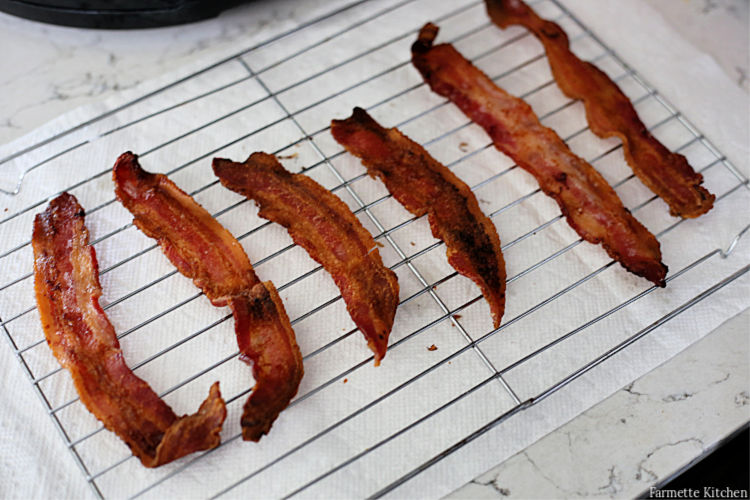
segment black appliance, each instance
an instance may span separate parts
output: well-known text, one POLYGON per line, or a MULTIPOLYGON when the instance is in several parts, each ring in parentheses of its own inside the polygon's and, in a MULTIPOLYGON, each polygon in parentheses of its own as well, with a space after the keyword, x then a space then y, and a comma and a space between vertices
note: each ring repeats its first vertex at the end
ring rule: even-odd
POLYGON ((90 28, 115 29, 149 28, 187 23, 217 16, 222 10, 242 2, 239 0, 32 0, 0 0, 0 11, 32 20, 59 25, 90 28))

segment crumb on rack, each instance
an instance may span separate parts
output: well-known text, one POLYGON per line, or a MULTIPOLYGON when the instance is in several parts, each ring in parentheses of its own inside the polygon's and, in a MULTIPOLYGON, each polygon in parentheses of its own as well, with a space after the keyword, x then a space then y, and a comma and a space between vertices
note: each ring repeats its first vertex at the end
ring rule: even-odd
POLYGON ((458 314, 453 314, 453 318, 456 320, 458 320, 462 318, 462 315, 458 314))
POLYGON ((436 345, 434 344, 430 345, 432 346, 427 347, 427 350, 430 351, 434 351, 438 349, 436 345))
POLYGON ((344 385, 345 384, 348 382, 348 378, 344 378, 343 381, 344 385))
POLYGON ((299 153, 295 152, 288 155, 278 155, 277 158, 281 160, 288 159, 294 159, 298 157, 298 154, 299 153))
POLYGON ((459 143, 459 149, 463 152, 467 152, 469 149, 469 145, 466 141, 459 143))

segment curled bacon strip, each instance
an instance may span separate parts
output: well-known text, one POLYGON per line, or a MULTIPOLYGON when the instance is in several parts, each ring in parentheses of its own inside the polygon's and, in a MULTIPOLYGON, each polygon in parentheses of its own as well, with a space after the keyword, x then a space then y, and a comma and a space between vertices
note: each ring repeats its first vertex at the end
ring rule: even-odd
POLYGON ((226 305, 229 298, 242 293, 260 282, 255 274, 248 258, 239 242, 202 207, 164 175, 148 173, 141 168, 136 155, 127 151, 119 157, 114 167, 113 174, 117 199, 134 215, 134 224, 149 237, 156 239, 167 257, 182 274, 192 279, 195 285, 202 290, 212 303, 217 306, 226 305))
POLYGON ((256 381, 252 394, 245 403, 241 420, 243 439, 257 441, 270 430, 271 425, 296 393, 303 374, 302 358, 290 322, 278 293, 271 282, 267 281, 256 285, 247 293, 233 297, 228 301, 234 317, 237 340, 243 361, 253 364, 253 374, 256 381))
POLYGON ((35 293, 44 332, 49 346, 61 365, 70 372, 81 401, 106 428, 116 433, 146 467, 157 467, 191 453, 216 447, 220 442, 220 432, 226 416, 225 403, 220 394, 218 381, 212 385, 208 396, 194 415, 179 417, 150 387, 127 367, 114 329, 99 304, 101 294, 95 250, 89 243, 89 234, 84 224, 84 211, 72 194, 64 193, 52 201, 46 210, 35 217, 32 241, 35 263, 35 293))
POLYGON ((417 217, 427 214, 433 235, 446 243, 448 261, 457 271, 473 280, 481 289, 490 307, 495 328, 500 325, 505 306, 505 265, 497 232, 491 220, 483 214, 471 189, 446 167, 430 156, 426 150, 395 128, 385 129, 380 125, 364 110, 358 107, 353 110, 352 116, 344 120, 332 120, 331 130, 333 137, 351 153, 360 158, 371 176, 380 178, 394 197, 408 210, 417 217))
POLYGON ((626 160, 640 180, 668 204, 672 215, 688 218, 698 217, 712 208, 715 196, 699 185, 704 178, 692 169, 683 155, 671 152, 650 133, 639 118, 632 104, 627 97, 607 75, 592 64, 581 60, 570 50, 567 36, 559 25, 541 18, 521 0, 486 0, 487 11, 493 22, 501 28, 516 24, 523 25, 533 33, 544 45, 553 74, 562 92, 570 98, 583 100, 585 106, 587 119, 592 131, 600 137, 616 136, 622 140, 626 160))
POLYGON ((439 28, 429 22, 421 30, 418 39, 412 46, 412 61, 432 90, 449 99, 489 134, 495 146, 536 178, 545 194, 556 200, 571 227, 584 239, 593 243, 601 243, 610 256, 636 275, 645 277, 659 286, 665 286, 666 267, 661 261, 659 241, 629 213, 607 181, 589 164, 571 151, 554 131, 542 125, 528 104, 504 91, 449 44, 432 45, 439 28))
POLYGON ((214 305, 230 305, 235 321, 235 331, 242 361, 252 362, 255 385, 243 411, 242 422, 243 439, 257 441, 268 431, 280 412, 286 407, 297 392, 303 373, 302 358, 288 317, 272 283, 259 281, 242 247, 236 239, 203 208, 164 175, 146 172, 140 166, 136 156, 128 151, 119 157, 113 170, 117 198, 134 216, 134 224, 147 235, 157 240, 166 255, 182 274, 192 279, 214 305))
POLYGON ((302 174, 292 174, 285 170, 274 156, 260 152, 252 154, 243 164, 217 158, 213 160, 214 172, 225 187, 256 201, 260 207, 260 216, 283 225, 289 232, 294 241, 302 247, 331 274, 341 293, 351 317, 365 337, 378 365, 385 355, 398 301, 398 284, 396 274, 384 266, 372 236, 342 201, 310 178, 302 174))

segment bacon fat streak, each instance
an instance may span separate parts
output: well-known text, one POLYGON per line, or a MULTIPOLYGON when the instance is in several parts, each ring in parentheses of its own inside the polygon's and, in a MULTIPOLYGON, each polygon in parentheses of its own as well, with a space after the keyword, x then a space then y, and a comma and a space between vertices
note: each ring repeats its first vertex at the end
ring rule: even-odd
POLYGON ((672 215, 687 218, 698 217, 712 208, 715 196, 700 185, 703 180, 702 175, 694 171, 683 155, 671 152, 649 132, 638 116, 631 102, 615 83, 602 71, 592 64, 581 60, 570 50, 568 37, 559 25, 541 18, 521 0, 486 0, 488 14, 495 24, 502 28, 516 24, 524 25, 544 44, 553 75, 564 94, 573 99, 583 100, 589 125, 594 133, 601 137, 615 136, 621 139, 626 160, 641 181, 668 204, 672 215))
POLYGON ((412 62, 434 92, 451 100, 473 121, 484 128, 497 148, 534 176, 546 194, 556 200, 571 227, 585 240, 594 243, 601 243, 610 256, 636 275, 645 277, 659 286, 665 286, 666 267, 661 261, 659 241, 629 213, 607 181, 587 162, 574 154, 554 131, 542 125, 528 104, 504 91, 449 44, 432 45, 439 28, 429 22, 421 30, 418 39, 412 46, 412 62))
POLYGON ((89 243, 89 234, 84 223, 84 210, 72 195, 64 193, 52 201, 46 210, 35 217, 32 241, 35 263, 35 293, 43 329, 49 346, 61 365, 70 372, 81 401, 105 427, 118 435, 146 467, 157 467, 191 453, 216 447, 220 442, 220 433, 226 414, 225 403, 220 394, 218 381, 212 385, 208 396, 194 415, 179 417, 150 387, 127 367, 114 329, 99 304, 101 294, 95 250, 89 243))
POLYGON ((378 177, 385 183, 388 190, 404 207, 417 217, 427 214, 433 235, 446 243, 448 261, 459 273, 472 279, 481 289, 490 307, 495 328, 499 327, 505 306, 505 267, 499 238, 493 222, 483 214, 471 189, 452 172, 436 160, 422 147, 394 128, 384 129, 362 108, 354 108, 352 116, 344 120, 332 120, 331 131, 334 138, 352 154, 360 158, 371 176, 378 177))
POLYGON ((271 281, 261 283, 255 274, 248 258, 238 241, 202 207, 164 175, 146 172, 140 166, 136 156, 128 151, 118 158, 113 171, 117 198, 135 217, 134 222, 145 234, 157 240, 166 255, 182 274, 192 279, 214 305, 230 305, 235 321, 235 331, 242 361, 252 364, 255 384, 244 409, 242 420, 243 439, 257 441, 268 431, 280 412, 286 407, 297 392, 303 373, 302 358, 288 317, 271 281))
POLYGON ((396 274, 384 266, 372 237, 346 205, 334 195, 306 175, 287 172, 274 156, 259 152, 252 154, 243 164, 217 158, 213 162, 214 172, 225 187, 256 201, 260 207, 260 216, 280 224, 286 228, 295 242, 302 247, 331 274, 341 293, 351 317, 365 337, 378 365, 385 355, 398 301, 399 289, 396 274))

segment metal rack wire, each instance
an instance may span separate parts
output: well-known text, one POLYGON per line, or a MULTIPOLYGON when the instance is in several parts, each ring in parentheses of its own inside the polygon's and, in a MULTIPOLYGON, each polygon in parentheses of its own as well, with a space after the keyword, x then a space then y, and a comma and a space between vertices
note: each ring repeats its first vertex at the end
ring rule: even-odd
MULTIPOLYGON (((356 1, 214 64, 0 160, 23 171, 15 188, 3 192, 14 199, 14 211, 0 220, 0 230, 8 235, 0 249, 3 272, 0 285, 0 326, 92 490, 100 497, 154 495, 197 484, 207 470, 215 480, 206 495, 238 494, 258 483, 269 496, 312 495, 325 480, 358 468, 391 445, 402 446, 465 404, 478 414, 419 454, 357 493, 379 497, 389 493, 508 419, 542 400, 746 273, 747 265, 711 281, 695 296, 668 295, 617 270, 598 248, 582 243, 524 174, 492 148, 486 137, 446 102, 430 94, 408 63, 408 46, 424 21, 425 0, 389 0, 381 2, 356 1), (67 189, 84 202, 100 260, 106 311, 112 316, 125 350, 137 358, 129 364, 169 401, 194 405, 194 393, 217 377, 221 381, 230 411, 221 446, 154 471, 143 471, 124 448, 80 404, 65 373, 47 352, 30 291, 32 277, 28 236, 31 218, 52 195, 67 189), (143 238, 133 244, 134 227, 115 203, 107 178, 111 161, 123 148, 136 148, 148 170, 160 168, 194 196, 238 236, 264 279, 273 279, 287 304, 308 368, 299 394, 257 451, 238 440, 237 411, 251 389, 233 361, 237 358, 226 311, 214 310, 160 258, 157 246, 143 238), (257 218, 246 200, 219 192, 218 181, 194 167, 216 155, 235 156, 259 149, 272 150, 343 198, 382 244, 383 259, 399 275, 402 297, 387 360, 377 371, 327 278, 273 225, 257 218), (499 229, 509 264, 508 312, 500 328, 492 328, 478 291, 444 264, 442 242, 431 239, 423 218, 408 217, 328 136, 328 119, 348 115, 353 104, 361 105, 418 140, 468 181, 499 229), (634 311, 653 296, 670 307, 666 314, 644 316, 643 323, 610 336, 602 333, 580 360, 574 356, 530 383, 525 368, 584 337, 622 312, 634 311), (547 315, 601 280, 616 280, 626 292, 607 295, 597 307, 572 315, 569 325, 522 343, 518 327, 536 314, 547 315), (108 160, 46 183, 36 193, 27 188, 37 174, 50 176, 81 155, 108 160), (388 427, 373 424, 386 407, 403 404, 403 398, 419 399, 418 412, 399 406, 407 416, 388 427), (165 362, 183 351, 201 353, 200 359, 187 364, 178 378, 158 376, 165 362), (169 125, 136 145, 118 143, 119 134, 132 139, 139 127, 151 131, 156 123, 169 125), (314 460, 308 476, 284 477, 284 464, 314 460), (168 321, 180 326, 164 340, 147 339, 145 335, 168 321), (358 444, 323 458, 317 450, 347 438, 358 444), (436 379, 460 379, 434 397, 422 388, 436 379), (372 437, 354 439, 351 427, 361 421, 371 425, 372 437), (299 431, 292 428, 309 415, 322 415, 299 431), (439 356, 423 346, 439 342, 439 356), (153 299, 175 293, 167 304, 153 299), (216 136, 232 139, 208 145, 216 136), (325 332, 310 340, 317 327, 325 332)), ((444 27, 442 38, 453 43, 505 88, 531 102, 544 122, 552 126, 608 178, 629 207, 666 244, 689 222, 666 217, 659 202, 623 169, 619 144, 593 138, 583 120, 580 106, 557 92, 540 45, 523 29, 498 30, 487 21, 481 1, 430 2, 431 20, 444 27)), ((569 31, 574 49, 606 70, 630 96, 652 132, 692 160, 717 196, 717 211, 726 197, 747 196, 748 181, 694 127, 556 0, 536 0, 534 7, 569 31)), ((698 248, 678 259, 667 280, 671 283, 726 258, 747 227, 726 248, 698 248)))

